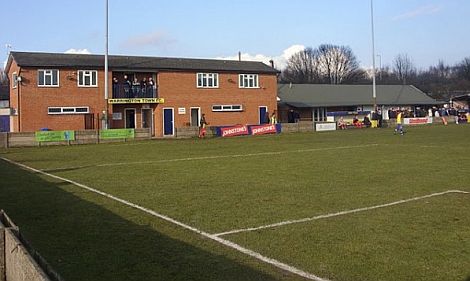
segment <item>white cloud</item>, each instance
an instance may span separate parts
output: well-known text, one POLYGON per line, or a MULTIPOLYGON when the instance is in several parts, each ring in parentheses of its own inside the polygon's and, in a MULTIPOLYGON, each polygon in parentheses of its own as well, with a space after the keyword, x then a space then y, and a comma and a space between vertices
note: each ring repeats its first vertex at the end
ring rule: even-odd
MULTIPOLYGON (((298 52, 303 51, 306 47, 303 45, 293 45, 282 51, 282 53, 277 55, 271 56, 266 55, 262 54, 256 54, 242 53, 241 56, 242 60, 247 61, 257 61, 262 62, 270 66, 270 60, 273 60, 276 68, 279 69, 283 69, 286 65, 289 58, 294 54, 298 52)), ((235 56, 230 56, 218 57, 215 59, 234 60, 238 60, 238 55, 233 55, 235 56)))
POLYGON ((69 54, 91 54, 91 52, 87 49, 79 49, 71 48, 64 52, 64 53, 69 54))
POLYGON ((431 15, 440 12, 442 9, 442 7, 437 5, 427 5, 425 6, 421 6, 415 9, 396 16, 392 18, 395 21, 401 20, 414 18, 420 16, 427 15, 431 15))
POLYGON ((145 47, 166 47, 176 42, 176 40, 172 38, 165 33, 160 31, 156 31, 151 33, 141 34, 130 37, 121 43, 121 47, 126 48, 139 49, 145 47))

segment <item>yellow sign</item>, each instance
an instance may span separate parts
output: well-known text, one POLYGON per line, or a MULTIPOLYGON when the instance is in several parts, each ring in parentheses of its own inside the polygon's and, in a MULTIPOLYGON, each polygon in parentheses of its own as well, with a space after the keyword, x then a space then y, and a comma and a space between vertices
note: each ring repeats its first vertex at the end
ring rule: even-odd
POLYGON ((110 104, 142 104, 151 103, 162 104, 164 103, 164 99, 162 98, 121 98, 117 99, 109 99, 108 102, 110 104))

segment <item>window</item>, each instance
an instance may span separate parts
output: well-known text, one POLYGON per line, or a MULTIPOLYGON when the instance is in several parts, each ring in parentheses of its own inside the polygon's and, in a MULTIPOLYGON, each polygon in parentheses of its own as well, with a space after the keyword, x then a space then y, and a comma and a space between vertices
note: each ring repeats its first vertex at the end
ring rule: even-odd
POLYGON ((259 88, 259 81, 258 74, 240 74, 239 77, 239 88, 259 88))
POLYGON ((89 107, 48 107, 48 114, 51 115, 70 114, 85 114, 89 113, 89 107))
POLYGON ((38 70, 38 86, 43 87, 58 87, 59 85, 59 71, 57 70, 38 70))
POLYGON ((79 70, 78 73, 78 86, 81 87, 97 87, 97 71, 95 70, 79 70))
POLYGON ((216 73, 198 73, 197 76, 197 87, 200 88, 217 88, 219 87, 218 78, 218 74, 216 73))
POLYGON ((17 88, 18 82, 18 76, 16 72, 15 71, 12 75, 12 88, 17 88))
POLYGON ((212 111, 215 112, 238 112, 243 111, 243 109, 242 105, 213 105, 212 107, 212 111))

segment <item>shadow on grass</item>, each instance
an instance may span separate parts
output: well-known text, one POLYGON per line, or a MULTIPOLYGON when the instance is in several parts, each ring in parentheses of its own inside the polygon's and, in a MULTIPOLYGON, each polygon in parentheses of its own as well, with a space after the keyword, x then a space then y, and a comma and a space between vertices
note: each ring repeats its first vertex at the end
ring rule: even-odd
MULTIPOLYGON (((191 233, 182 230, 120 204, 79 189, 73 186, 45 178, 26 171, 0 160, 0 205, 20 228, 23 235, 31 244, 65 280, 211 280, 277 280, 294 278, 275 270, 277 277, 269 275, 256 268, 256 262, 244 260, 251 265, 241 264, 233 259, 236 254, 229 254, 218 245, 191 233)), ((272 270, 264 264, 265 270, 272 270)))

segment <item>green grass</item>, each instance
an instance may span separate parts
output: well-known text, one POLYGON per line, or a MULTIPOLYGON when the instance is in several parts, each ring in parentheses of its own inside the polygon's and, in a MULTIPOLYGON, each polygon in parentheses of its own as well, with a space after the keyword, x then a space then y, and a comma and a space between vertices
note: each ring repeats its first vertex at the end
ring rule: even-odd
MULTIPOLYGON (((410 128, 405 136, 393 135, 392 130, 361 130, 223 139, 156 141, 122 144, 12 149, 3 151, 0 156, 79 182, 148 208, 210 233, 257 226, 340 211, 376 205, 453 189, 470 191, 469 146, 470 126, 427 126, 410 128), (101 166, 115 163, 129 163, 121 165, 101 166)), ((25 235, 46 259, 68 280, 297 280, 301 279, 163 221, 71 185, 26 171, 0 160, 0 204, 20 227, 25 235)), ((236 234, 224 237, 250 249, 317 275, 334 280, 464 280, 470 277, 470 195, 448 194, 443 196, 382 209, 260 231, 236 234)))

